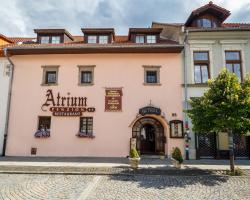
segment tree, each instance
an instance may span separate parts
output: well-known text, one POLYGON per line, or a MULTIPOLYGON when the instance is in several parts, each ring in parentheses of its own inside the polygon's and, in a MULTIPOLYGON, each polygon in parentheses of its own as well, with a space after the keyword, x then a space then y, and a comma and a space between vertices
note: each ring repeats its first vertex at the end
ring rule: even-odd
POLYGON ((230 165, 231 172, 235 173, 234 172, 234 155, 233 138, 233 134, 237 133, 242 134, 247 134, 250 130, 250 79, 248 75, 241 84, 237 77, 234 73, 229 72, 227 69, 223 69, 222 71, 215 80, 209 80, 208 83, 209 89, 205 92, 203 96, 199 98, 195 98, 190 100, 191 109, 187 110, 188 116, 191 118, 193 126, 193 131, 200 133, 204 132, 208 133, 212 133, 227 132, 229 141, 230 165))

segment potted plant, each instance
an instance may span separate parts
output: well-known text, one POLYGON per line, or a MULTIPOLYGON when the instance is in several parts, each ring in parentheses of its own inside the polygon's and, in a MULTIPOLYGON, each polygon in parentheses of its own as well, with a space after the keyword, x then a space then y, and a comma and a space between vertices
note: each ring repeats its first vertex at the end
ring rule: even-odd
POLYGON ((133 147, 130 151, 130 155, 129 159, 131 167, 135 169, 137 169, 139 164, 140 158, 140 157, 136 149, 134 148, 133 147))
POLYGON ((160 155, 160 159, 163 160, 165 159, 165 153, 164 152, 160 152, 159 155, 160 155))
POLYGON ((175 167, 179 169, 181 168, 181 164, 183 163, 183 159, 180 149, 177 147, 176 146, 173 150, 172 155, 172 162, 174 166, 175 167))

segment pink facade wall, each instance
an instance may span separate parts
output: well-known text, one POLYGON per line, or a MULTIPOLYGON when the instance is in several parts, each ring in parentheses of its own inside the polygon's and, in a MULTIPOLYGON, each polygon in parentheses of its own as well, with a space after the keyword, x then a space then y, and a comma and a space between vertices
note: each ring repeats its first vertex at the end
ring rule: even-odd
POLYGON ((95 54, 73 55, 43 55, 21 56, 13 56, 12 59, 15 65, 12 100, 11 105, 9 131, 6 156, 30 156, 31 147, 37 147, 37 156, 101 156, 114 157, 127 156, 129 153, 129 142, 132 135, 132 129, 131 125, 136 118, 139 109, 149 104, 151 99, 153 105, 160 108, 165 114, 165 119, 158 117, 163 124, 167 138, 166 151, 168 155, 173 146, 179 146, 183 152, 184 146, 184 139, 169 139, 169 128, 166 122, 174 119, 178 119, 182 120, 182 89, 181 85, 182 75, 182 67, 181 54, 165 54, 95 54), (96 108, 96 112, 92 113, 85 113, 84 116, 93 116, 94 124, 94 139, 84 138, 79 138, 75 136, 79 129, 79 117, 52 117, 51 124, 51 138, 39 139, 34 137, 38 124, 38 116, 51 116, 51 111, 43 112, 40 107, 46 100, 45 96, 47 89, 52 89, 54 93, 60 92, 60 94, 65 96, 69 92, 74 96, 86 96, 88 99, 87 106, 96 108), (104 112, 105 98, 105 87, 123 87, 122 112, 104 112), (94 72, 94 86, 78 86, 78 65, 96 65, 94 72), (59 65, 58 86, 41 86, 43 73, 42 65, 59 65), (160 71, 160 80, 161 86, 144 86, 144 70, 143 65, 152 65, 161 66, 160 71), (177 117, 172 117, 172 113, 177 113, 177 117))

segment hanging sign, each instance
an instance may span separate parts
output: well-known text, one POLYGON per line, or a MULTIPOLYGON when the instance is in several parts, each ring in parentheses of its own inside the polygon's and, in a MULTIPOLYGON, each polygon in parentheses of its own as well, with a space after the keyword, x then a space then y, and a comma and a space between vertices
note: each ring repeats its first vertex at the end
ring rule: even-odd
POLYGON ((50 88, 46 93, 46 100, 44 104, 43 104, 41 108, 43 111, 47 111, 48 106, 49 107, 49 111, 51 111, 53 116, 83 116, 81 115, 85 112, 95 112, 95 108, 93 107, 88 107, 87 104, 87 97, 74 97, 70 96, 70 93, 67 93, 67 96, 61 96, 59 92, 58 92, 56 96, 54 96, 53 92, 50 88))
POLYGON ((120 88, 106 88, 105 95, 105 111, 109 112, 113 112, 122 111, 122 94, 123 96, 122 89, 120 88))
POLYGON ((161 109, 159 108, 154 107, 150 106, 145 106, 147 107, 144 107, 140 109, 139 110, 139 114, 143 115, 143 116, 147 114, 150 114, 161 115, 161 109))

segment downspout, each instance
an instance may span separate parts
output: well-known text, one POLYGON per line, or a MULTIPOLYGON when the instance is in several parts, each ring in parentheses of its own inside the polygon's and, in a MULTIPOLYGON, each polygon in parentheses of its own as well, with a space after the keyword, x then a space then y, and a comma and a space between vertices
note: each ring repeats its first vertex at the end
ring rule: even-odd
POLYGON ((13 79, 14 71, 14 65, 11 59, 9 58, 7 48, 4 49, 4 54, 7 59, 9 62, 11 66, 10 70, 10 74, 9 85, 8 92, 7 107, 6 118, 4 134, 3 152, 3 156, 5 156, 7 143, 8 129, 9 123, 10 107, 11 102, 12 88, 13 79))
MULTIPOLYGON (((188 35, 189 33, 187 29, 186 30, 184 25, 183 27, 183 31, 185 34, 185 36, 183 42, 184 48, 183 52, 184 68, 184 107, 185 111, 188 109, 188 97, 187 80, 188 73, 187 68, 187 60, 186 51, 187 47, 188 35)), ((185 129, 185 154, 186 160, 189 160, 189 143, 190 139, 188 121, 188 116, 186 112, 185 113, 184 111, 185 129)))

